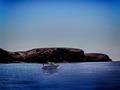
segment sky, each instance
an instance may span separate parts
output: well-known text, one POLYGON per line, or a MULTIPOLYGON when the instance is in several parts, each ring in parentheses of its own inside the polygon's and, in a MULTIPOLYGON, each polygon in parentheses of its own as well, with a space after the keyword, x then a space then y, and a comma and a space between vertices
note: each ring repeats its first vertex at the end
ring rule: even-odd
POLYGON ((85 53, 104 53, 110 56, 110 58, 114 61, 120 61, 120 7, 120 1, 118 0, 0 0, 0 48, 11 51, 15 51, 28 50, 34 48, 55 47, 67 47, 78 48, 84 50, 85 53))

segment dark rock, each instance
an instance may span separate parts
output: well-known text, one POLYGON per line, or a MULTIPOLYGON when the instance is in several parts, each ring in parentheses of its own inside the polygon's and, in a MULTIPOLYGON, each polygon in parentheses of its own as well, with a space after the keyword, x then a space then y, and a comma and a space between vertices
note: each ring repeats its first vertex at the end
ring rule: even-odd
POLYGON ((80 62, 84 61, 84 54, 83 50, 79 49, 69 48, 38 48, 40 49, 35 49, 27 51, 26 50, 26 55, 23 55, 24 58, 25 56, 24 61, 27 62, 35 62, 44 63, 49 61, 52 62, 57 62, 55 63, 62 62, 80 62))
POLYGON ((108 61, 112 61, 109 57, 108 55, 99 53, 85 53, 85 60, 83 61, 88 62, 97 62, 108 61))
POLYGON ((38 49, 34 49, 26 51, 13 52, 9 52, 5 50, 1 49, 0 50, 0 63, 5 63, 20 62, 37 63, 45 63, 49 61, 52 62, 57 62, 55 63, 64 62, 95 62, 108 61, 112 61, 106 54, 94 53, 86 53, 84 56, 84 51, 80 49, 70 48, 36 48, 38 49))
POLYGON ((13 58, 10 53, 0 48, 0 63, 8 63, 13 62, 13 58))

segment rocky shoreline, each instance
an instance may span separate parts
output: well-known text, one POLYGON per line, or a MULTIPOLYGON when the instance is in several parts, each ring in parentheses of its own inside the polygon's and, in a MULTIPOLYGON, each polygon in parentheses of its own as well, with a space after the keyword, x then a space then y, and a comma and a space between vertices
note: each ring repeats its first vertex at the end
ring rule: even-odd
POLYGON ((59 63, 68 62, 103 62, 112 61, 109 57, 108 55, 100 53, 83 53, 85 52, 81 49, 71 48, 37 48, 26 51, 11 52, 4 50, 0 48, 0 63, 18 63, 22 62, 31 63, 47 63, 48 61, 51 62, 59 63))

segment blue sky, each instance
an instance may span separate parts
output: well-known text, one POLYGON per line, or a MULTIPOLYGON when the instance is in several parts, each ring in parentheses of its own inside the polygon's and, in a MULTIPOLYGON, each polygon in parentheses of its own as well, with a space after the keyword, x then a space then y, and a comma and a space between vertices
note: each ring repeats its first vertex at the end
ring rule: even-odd
POLYGON ((81 48, 87 53, 91 52, 104 53, 108 54, 113 60, 120 60, 120 39, 119 41, 120 35, 120 1, 118 0, 0 0, 0 48, 1 48, 12 51, 27 50, 32 48, 53 47, 66 47, 81 48))

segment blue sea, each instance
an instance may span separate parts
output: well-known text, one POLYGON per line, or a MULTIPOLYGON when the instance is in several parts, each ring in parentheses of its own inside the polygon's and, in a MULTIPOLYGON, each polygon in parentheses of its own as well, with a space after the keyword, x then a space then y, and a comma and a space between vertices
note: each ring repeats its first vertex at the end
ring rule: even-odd
POLYGON ((6 64, 0 64, 0 90, 120 90, 120 62, 87 62, 83 63, 59 63, 59 67, 56 69, 48 70, 44 70, 40 67, 42 67, 42 64, 38 64, 22 63, 16 64, 18 63, 6 64))

